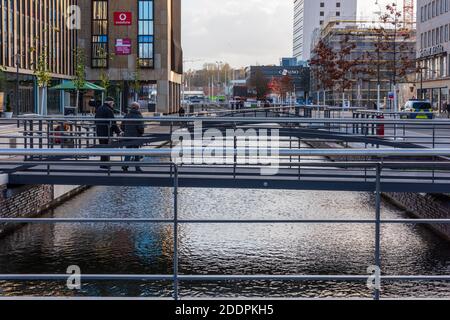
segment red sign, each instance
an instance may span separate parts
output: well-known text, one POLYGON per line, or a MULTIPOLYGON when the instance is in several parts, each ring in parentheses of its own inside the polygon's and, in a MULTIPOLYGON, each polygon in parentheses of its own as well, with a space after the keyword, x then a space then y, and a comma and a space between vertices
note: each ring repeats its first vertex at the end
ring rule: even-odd
POLYGON ((127 39, 116 39, 115 50, 116 55, 130 55, 131 53, 131 39, 125 38, 127 39))
POLYGON ((132 13, 130 12, 114 12, 114 24, 117 25, 123 26, 124 25, 131 25, 132 23, 132 13))

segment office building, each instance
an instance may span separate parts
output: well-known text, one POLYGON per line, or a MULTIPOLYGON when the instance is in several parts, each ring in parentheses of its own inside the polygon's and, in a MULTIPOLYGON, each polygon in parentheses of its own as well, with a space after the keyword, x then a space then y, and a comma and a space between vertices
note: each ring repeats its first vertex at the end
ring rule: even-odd
POLYGON ((321 28, 325 21, 333 17, 340 17, 341 19, 352 20, 356 20, 357 16, 357 0, 294 0, 294 22, 293 31, 294 35, 293 52, 293 56, 299 61, 306 61, 310 59, 312 36, 315 30, 321 28))
POLYGON ((446 103, 450 102, 449 94, 450 80, 450 0, 418 0, 417 23, 417 57, 421 71, 418 81, 420 85, 418 89, 418 96, 427 99, 431 101, 435 110, 441 112, 445 110, 446 103))
MULTIPOLYGON (((183 62, 181 44, 181 0, 138 0, 122 1, 95 0, 80 2, 82 13, 82 26, 78 38, 78 47, 86 49, 87 65, 86 75, 88 80, 103 84, 106 77, 109 83, 108 94, 114 96, 123 111, 134 100, 138 100, 145 109, 163 114, 175 113, 179 110, 181 101, 182 66, 183 62)), ((85 107, 90 97, 86 97, 84 103, 85 107)))
MULTIPOLYGON (((388 109, 394 109, 394 101, 389 93, 394 91, 394 76, 397 89, 401 86, 414 87, 415 83, 415 59, 416 35, 415 30, 409 30, 408 36, 404 39, 398 36, 397 44, 402 40, 402 45, 397 45, 394 51, 393 44, 384 50, 377 50, 378 43, 384 40, 376 30, 378 23, 370 24, 366 22, 331 19, 321 30, 313 41, 314 48, 321 41, 337 55, 336 60, 343 45, 354 45, 349 54, 343 60, 359 61, 357 66, 348 72, 345 76, 345 81, 350 83, 343 93, 341 79, 333 79, 333 87, 324 88, 324 84, 320 82, 320 65, 311 65, 311 86, 312 96, 317 103, 329 105, 338 105, 344 101, 352 106, 363 107, 374 109, 378 100, 378 83, 380 87, 380 103, 388 109), (400 69, 405 69, 405 75, 400 74, 400 69)), ((389 24, 385 25, 386 37, 393 39, 395 30, 389 24)), ((318 57, 313 48, 311 55, 313 61, 318 57)), ((397 100, 400 105, 406 101, 397 100)), ((411 94, 414 95, 414 89, 411 94)))
MULTIPOLYGON (((40 1, 30 0, 0 0, 0 66, 5 69, 5 82, 0 90, 9 95, 13 110, 16 114, 35 113, 37 108, 37 86, 36 79, 33 74, 39 57, 45 58, 52 80, 49 86, 58 84, 65 79, 69 79, 73 76, 74 66, 72 51, 75 47, 76 39, 76 31, 66 27, 66 23, 70 13, 69 6, 74 5, 77 0, 44 0, 40 1), (17 77, 19 91, 17 93, 17 77)), ((60 112, 65 95, 60 92, 48 92, 48 104, 50 113, 60 112)))
MULTIPOLYGON (((145 109, 163 114, 176 113, 180 106, 182 69, 181 28, 181 0, 133 0, 125 1, 103 0, 0 0, 0 66, 6 68, 6 84, 0 88, 10 96, 17 114, 38 113, 38 91, 36 78, 34 72, 39 58, 44 56, 52 79, 49 88, 65 80, 73 79, 75 72, 76 56, 83 56, 86 79, 108 89, 105 94, 115 98, 122 111, 134 100, 138 100, 145 109), (74 12, 81 12, 78 16, 79 23, 71 24, 74 12), (19 93, 17 93, 17 73, 19 77, 19 93)), ((47 102, 48 114, 62 113, 65 106, 75 106, 76 96, 72 93, 49 90, 47 102)), ((83 92, 79 110, 88 111, 90 98, 101 99, 101 93, 83 92)))

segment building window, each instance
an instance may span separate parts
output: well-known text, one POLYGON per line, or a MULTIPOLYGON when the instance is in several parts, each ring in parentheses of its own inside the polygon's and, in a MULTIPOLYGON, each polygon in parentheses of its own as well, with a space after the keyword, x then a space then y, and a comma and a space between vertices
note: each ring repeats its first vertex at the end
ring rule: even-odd
POLYGON ((108 0, 96 0, 92 2, 92 38, 91 63, 93 68, 108 68, 108 39, 108 0))
POLYGON ((138 0, 139 13, 138 18, 138 56, 139 66, 145 68, 153 68, 154 66, 154 4, 152 0, 138 0))

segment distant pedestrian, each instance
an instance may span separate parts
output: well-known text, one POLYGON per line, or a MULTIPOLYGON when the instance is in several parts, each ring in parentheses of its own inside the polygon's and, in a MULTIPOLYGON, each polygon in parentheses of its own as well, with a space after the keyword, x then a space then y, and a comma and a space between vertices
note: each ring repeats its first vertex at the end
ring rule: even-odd
POLYGON ((450 101, 448 102, 447 103, 446 107, 447 113, 447 117, 450 118, 450 101))
POLYGON ((186 112, 183 106, 181 106, 178 113, 179 113, 179 117, 184 117, 186 112))
MULTIPOLYGON (((114 133, 120 136, 121 132, 119 127, 113 119, 115 118, 114 113, 114 107, 115 103, 114 98, 108 97, 103 105, 98 108, 96 112, 95 119, 97 119, 96 124, 97 137, 99 137, 99 143, 101 147, 105 147, 109 145, 112 137, 114 133)), ((109 156, 102 156, 101 159, 102 162, 109 162, 110 158, 109 156)), ((101 166, 101 169, 109 169, 109 166, 101 166)))
MULTIPOLYGON (((137 120, 144 119, 140 110, 140 104, 134 101, 131 105, 129 110, 127 114, 124 118, 122 125, 122 129, 124 133, 124 137, 129 139, 125 139, 126 143, 126 148, 131 149, 140 149, 141 143, 137 140, 133 140, 133 138, 138 138, 143 136, 145 130, 144 121, 135 121, 137 120), (132 121, 126 121, 130 119, 132 121)), ((130 161, 138 162, 141 160, 141 156, 126 156, 124 160, 126 162, 132 162, 130 161)), ((127 172, 129 168, 128 166, 122 166, 123 171, 127 172)), ((139 166, 136 166, 136 172, 143 172, 139 166)))

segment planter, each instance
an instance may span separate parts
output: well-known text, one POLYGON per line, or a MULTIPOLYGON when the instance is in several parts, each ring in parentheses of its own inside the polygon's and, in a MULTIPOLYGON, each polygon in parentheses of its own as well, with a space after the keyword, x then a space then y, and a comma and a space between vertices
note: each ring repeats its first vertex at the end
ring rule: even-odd
POLYGON ((13 117, 13 112, 4 112, 5 118, 10 119, 13 117))

